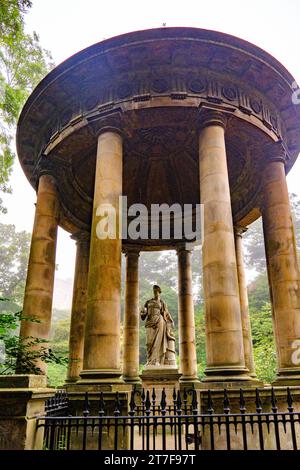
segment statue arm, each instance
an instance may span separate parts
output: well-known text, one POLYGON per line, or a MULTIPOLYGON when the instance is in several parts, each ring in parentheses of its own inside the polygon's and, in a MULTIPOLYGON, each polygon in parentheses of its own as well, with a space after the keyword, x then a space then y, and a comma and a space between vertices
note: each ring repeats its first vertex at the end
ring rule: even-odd
POLYGON ((141 311, 140 313, 142 321, 143 320, 145 320, 146 316, 147 318, 148 312, 148 301, 147 301, 144 306, 144 307, 141 311))

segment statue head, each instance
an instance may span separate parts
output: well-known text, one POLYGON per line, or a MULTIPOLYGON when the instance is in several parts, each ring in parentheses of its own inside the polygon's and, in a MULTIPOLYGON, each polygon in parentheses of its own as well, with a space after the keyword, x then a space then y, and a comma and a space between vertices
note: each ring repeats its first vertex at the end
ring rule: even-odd
POLYGON ((153 290, 154 296, 158 296, 156 295, 161 294, 161 290, 160 286, 156 285, 153 285, 153 290))

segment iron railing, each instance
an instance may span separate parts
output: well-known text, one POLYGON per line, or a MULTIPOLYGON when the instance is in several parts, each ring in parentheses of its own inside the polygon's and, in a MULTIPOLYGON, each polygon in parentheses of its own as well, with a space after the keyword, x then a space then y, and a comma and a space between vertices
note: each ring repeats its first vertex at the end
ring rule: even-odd
POLYGON ((45 403, 45 413, 47 417, 52 416, 58 416, 67 412, 69 407, 69 401, 68 396, 66 390, 62 389, 57 389, 54 396, 47 399, 45 403))
MULTIPOLYGON (((119 394, 116 393, 113 404, 113 410, 107 411, 102 392, 98 398, 98 413, 90 414, 90 396, 86 392, 83 404, 83 413, 79 416, 57 416, 53 408, 47 406, 47 412, 45 416, 38 418, 37 426, 44 429, 44 449, 55 450, 79 449, 84 450, 118 450, 122 449, 139 450, 210 450, 223 449, 228 450, 241 449, 245 450, 256 449, 291 449, 296 450, 300 448, 300 412, 294 410, 293 399, 290 389, 288 387, 284 412, 278 409, 278 404, 274 389, 272 389, 267 403, 269 410, 264 412, 260 393, 257 388, 253 412, 247 411, 243 389, 240 390, 238 401, 238 411, 233 413, 226 389, 224 393, 221 412, 215 412, 211 390, 207 394, 205 411, 200 413, 198 396, 195 390, 186 391, 182 394, 174 391, 171 405, 167 403, 165 390, 164 389, 158 402, 155 391, 132 392, 128 410, 122 410, 119 394)), ((66 409, 67 398, 64 394, 57 409, 59 414, 66 409)))

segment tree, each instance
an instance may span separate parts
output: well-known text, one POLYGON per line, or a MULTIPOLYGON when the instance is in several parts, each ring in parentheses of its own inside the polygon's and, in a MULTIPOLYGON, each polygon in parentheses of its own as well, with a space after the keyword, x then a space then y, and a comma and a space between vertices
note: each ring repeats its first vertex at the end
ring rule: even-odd
MULTIPOLYGON (((18 369, 18 373, 25 374, 40 374, 41 370, 37 365, 37 360, 62 366, 65 366, 67 360, 63 355, 54 353, 46 340, 34 337, 20 337, 17 335, 20 325, 20 321, 40 322, 34 318, 24 317, 21 311, 13 313, 8 311, 2 310, 0 314, 0 359, 0 375, 5 375, 14 374, 18 369)), ((1 303, 8 299, 0 298, 1 303)))
POLYGON ((0 224, 0 277, 1 281, 0 286, 0 295, 14 301, 18 305, 20 305, 22 301, 25 285, 28 260, 31 235, 25 231, 17 232, 14 225, 0 224))
MULTIPOLYGON (((14 153, 12 145, 17 120, 21 109, 26 99, 37 84, 47 73, 53 66, 52 59, 50 53, 42 48, 39 43, 39 37, 35 32, 31 35, 24 32, 24 15, 31 6, 31 0, 7 0, 0 3, 0 191, 7 192, 12 192, 8 184, 14 160, 14 153)), ((6 212, 6 210, 2 205, 2 200, 0 200, 0 212, 6 212)))

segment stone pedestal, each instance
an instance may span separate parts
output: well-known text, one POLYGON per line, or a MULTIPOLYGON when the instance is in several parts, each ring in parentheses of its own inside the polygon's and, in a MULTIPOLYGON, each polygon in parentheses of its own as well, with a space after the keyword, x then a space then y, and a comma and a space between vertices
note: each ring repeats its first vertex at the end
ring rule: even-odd
POLYGON ((43 428, 36 429, 36 417, 44 414, 45 404, 45 400, 54 395, 54 390, 47 387, 47 380, 45 376, 31 375, 15 375, 11 376, 0 376, 0 450, 42 450, 43 446, 43 428))
POLYGON ((146 393, 149 389, 151 395, 153 389, 155 390, 157 403, 161 400, 161 394, 163 389, 165 389, 166 395, 166 399, 167 403, 172 403, 174 387, 176 390, 180 390, 179 380, 181 376, 178 370, 177 366, 145 366, 140 377, 142 381, 142 386, 146 393))
MULTIPOLYGON (((109 384, 93 384, 89 385, 83 384, 73 384, 69 383, 67 388, 69 401, 69 409, 68 414, 74 416, 83 415, 84 409, 84 403, 86 392, 88 392, 89 410, 89 416, 98 416, 99 412, 99 405, 100 393, 103 392, 103 400, 105 404, 105 415, 110 416, 114 416, 115 406, 116 392, 118 392, 119 407, 120 415, 128 416, 129 404, 131 395, 132 385, 128 384, 119 384, 115 383, 109 384)), ((113 427, 108 434, 107 427, 104 424, 102 432, 102 450, 110 450, 114 448, 115 433, 113 427)), ((121 425, 118 428, 118 450, 125 450, 129 449, 129 435, 128 428, 123 429, 121 425)), ((82 450, 83 428, 80 428, 78 432, 74 429, 71 440, 72 444, 70 450, 82 450)), ((87 431, 86 450, 98 450, 98 440, 95 432, 88 428, 87 431)))

